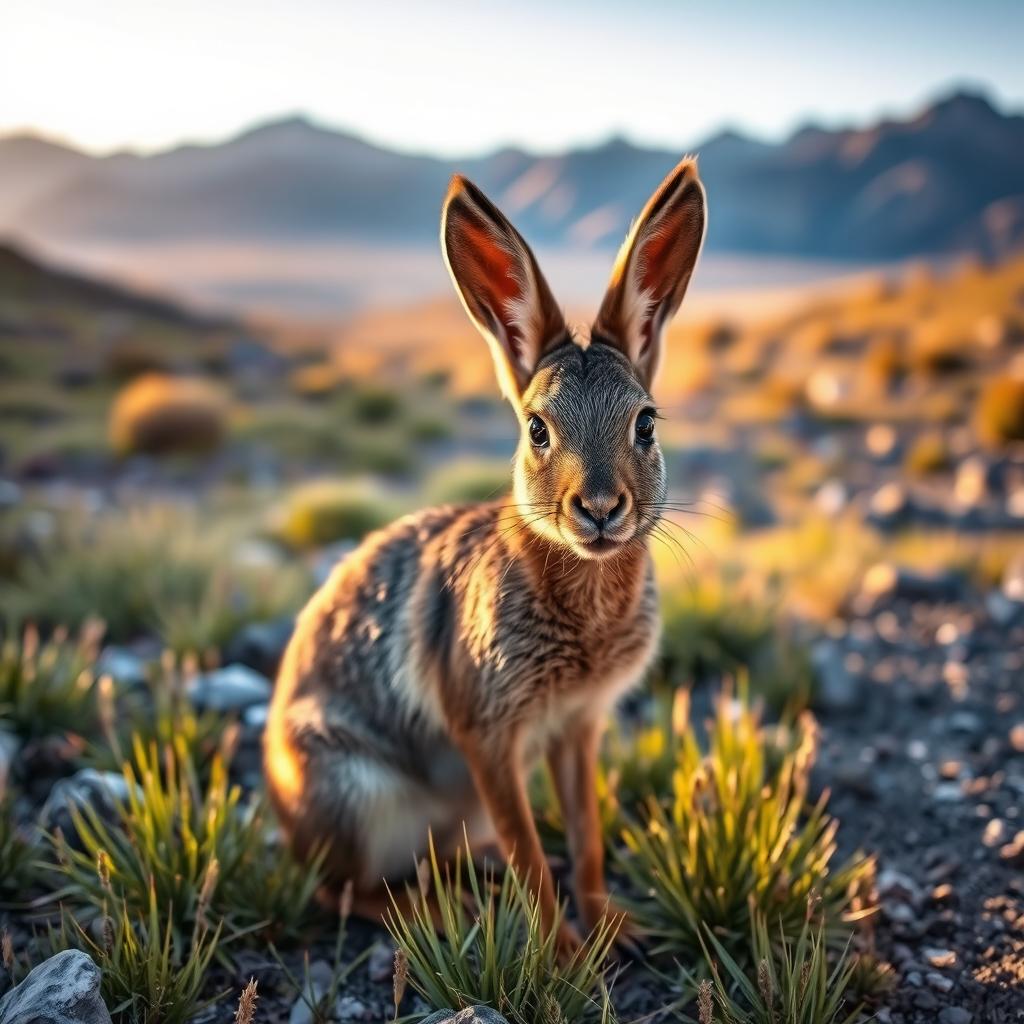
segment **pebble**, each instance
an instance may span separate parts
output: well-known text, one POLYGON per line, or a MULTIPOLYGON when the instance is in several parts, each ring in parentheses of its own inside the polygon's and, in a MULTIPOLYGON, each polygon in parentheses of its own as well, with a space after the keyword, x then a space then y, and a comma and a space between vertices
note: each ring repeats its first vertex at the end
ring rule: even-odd
POLYGON ((973 1017, 970 1012, 960 1007, 944 1007, 939 1014, 939 1024, 972 1024, 973 1017))
POLYGON ((982 842, 986 847, 993 848, 1001 844, 1006 834, 1006 829, 1005 824, 1000 818, 993 818, 987 823, 982 835, 982 842))
POLYGON ((948 993, 954 988, 954 982, 950 979, 936 972, 930 972, 926 974, 925 979, 932 988, 942 993, 948 993))
POLYGON ((923 954, 931 966, 938 968, 951 968, 956 966, 957 962, 957 955, 955 951, 947 949, 929 948, 924 948, 923 954))
POLYGON ((390 980, 393 976, 394 958, 394 948, 390 945, 381 941, 377 941, 372 948, 368 958, 367 969, 370 980, 379 983, 390 980))
POLYGON ((266 677, 240 664, 232 664, 223 668, 199 675, 188 684, 188 694, 193 704, 200 710, 213 710, 221 712, 241 711, 253 705, 269 703, 272 693, 273 686, 266 677))

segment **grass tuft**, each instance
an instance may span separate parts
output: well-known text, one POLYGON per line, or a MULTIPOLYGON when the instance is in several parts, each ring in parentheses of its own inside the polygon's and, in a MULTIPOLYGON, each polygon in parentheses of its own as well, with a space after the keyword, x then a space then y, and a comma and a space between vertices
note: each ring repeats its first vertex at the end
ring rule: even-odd
POLYGON ((88 734, 97 721, 91 667, 97 655, 102 627, 94 620, 86 623, 78 639, 70 640, 65 630, 59 629, 48 641, 42 641, 37 630, 32 625, 19 632, 12 630, 0 646, 0 726, 26 740, 66 733, 88 734))
POLYGON ((727 690, 719 698, 713 719, 707 724, 707 752, 702 751, 695 728, 681 715, 673 716, 673 735, 667 742, 674 760, 668 789, 648 797, 642 821, 629 821, 622 833, 626 849, 618 854, 620 866, 643 897, 631 903, 636 922, 652 937, 654 952, 699 952, 704 928, 740 958, 756 916, 780 922, 787 936, 799 935, 810 898, 819 898, 831 935, 839 934, 840 922, 872 913, 860 898, 874 872, 873 862, 861 855, 834 867, 836 821, 825 812, 826 795, 812 802, 808 795, 810 771, 816 755, 817 733, 813 718, 805 712, 793 727, 766 728, 742 691, 737 702, 727 690))
POLYGON ((512 867, 506 868, 499 882, 488 868, 479 873, 468 853, 459 852, 454 865, 441 865, 431 842, 430 861, 421 871, 418 894, 409 889, 410 909, 393 896, 384 922, 405 959, 409 983, 432 1007, 458 1009, 481 1004, 493 1007, 513 1024, 533 1024, 537 1021, 611 1019, 604 965, 615 938, 616 925, 606 922, 593 932, 574 960, 565 967, 557 964, 555 942, 557 923, 550 931, 542 927, 537 899, 512 867), (441 928, 436 927, 430 911, 435 902, 441 928))

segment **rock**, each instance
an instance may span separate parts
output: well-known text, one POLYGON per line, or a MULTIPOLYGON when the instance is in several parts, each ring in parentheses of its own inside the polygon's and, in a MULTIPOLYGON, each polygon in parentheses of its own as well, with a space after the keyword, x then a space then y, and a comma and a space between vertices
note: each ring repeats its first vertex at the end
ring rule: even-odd
POLYGON ((1004 571, 1002 582, 1002 591, 1005 596, 1015 601, 1024 602, 1024 556, 1019 556, 1011 560, 1004 571))
POLYGON ((111 1017, 100 995, 101 972, 89 956, 80 950, 68 950, 59 953, 35 967, 21 983, 0 999, 0 1024, 111 1024, 111 1017))
POLYGON ((442 1010, 435 1013, 424 1020, 421 1024, 508 1024, 506 1018, 491 1008, 482 1006, 468 1007, 456 1013, 451 1010, 442 1010))
POLYGON ((1014 867, 1024 867, 1024 829, 1017 832, 1012 841, 1000 847, 999 854, 1001 859, 1014 867))
POLYGON ((865 445, 870 455, 881 462, 885 462, 891 460, 897 452, 898 437, 894 428, 885 424, 874 424, 867 431, 865 437, 865 445))
POLYGON ((21 746, 20 738, 12 732, 0 728, 0 801, 6 793, 8 781, 12 772, 14 763, 21 746))
POLYGON ((992 466, 982 455, 971 455, 963 460, 957 468, 953 491, 954 500, 963 509, 976 508, 985 502, 994 478, 992 466))
POLYGON ((1009 739, 1011 747, 1018 753, 1024 753, 1024 721, 1012 727, 1009 733, 1009 739))
POLYGON ((1024 602, 1010 597, 1001 591, 991 591, 986 597, 986 607, 990 617, 995 624, 1002 627, 1007 627, 1013 625, 1024 616, 1024 602))
POLYGON ((936 972, 929 972, 925 975, 925 979, 932 988, 942 993, 948 993, 954 986, 954 982, 950 979, 936 972))
POLYGON ((867 519, 870 523, 880 529, 889 530, 905 524, 912 517, 913 507, 909 494, 903 485, 894 480, 883 485, 874 493, 869 501, 867 519))
POLYGON ((343 1021, 348 1020, 360 1020, 367 1019, 367 1008, 363 1002, 352 996, 348 995, 340 996, 337 1001, 335 1009, 335 1014, 338 1019, 343 1021))
POLYGON ((395 950, 393 946, 382 941, 377 941, 372 948, 368 958, 367 970, 370 980, 377 983, 385 982, 391 979, 393 975, 395 950))
POLYGON ((243 665, 231 664, 223 668, 199 675, 188 684, 188 696, 197 710, 213 710, 221 712, 241 711, 253 705, 268 703, 272 695, 272 685, 266 677, 243 665))
POLYGON ((74 843, 77 837, 71 813, 71 807, 81 809, 89 805, 105 820, 113 822, 118 818, 117 804, 126 802, 129 796, 128 783, 121 774, 88 768, 80 770, 69 778, 62 779, 54 785, 39 814, 39 826, 46 831, 60 830, 68 841, 74 843))
POLYGON ((829 479, 819 488, 814 497, 814 503, 821 513, 831 518, 837 517, 847 507, 849 500, 849 492, 845 483, 836 479, 829 479))
POLYGON ((95 667, 96 677, 109 676, 118 687, 127 689, 145 685, 147 681, 146 664, 143 659, 127 648, 115 646, 107 646, 101 652, 95 667))
POLYGON ((275 676, 285 649, 294 630, 294 618, 289 616, 265 622, 248 623, 229 641, 224 650, 225 660, 229 663, 236 663, 252 669, 269 678, 275 676))
POLYGON ((816 642, 811 651, 811 660, 817 684, 815 702, 825 711, 844 712, 856 709, 862 703, 864 686, 862 677, 848 670, 842 648, 831 640, 826 639, 816 642))
POLYGON ((255 732, 262 732, 265 727, 269 712, 269 704, 255 704, 245 709, 242 715, 243 724, 249 729, 255 732))
POLYGON ((333 972, 330 965, 321 959, 312 962, 308 968, 309 988, 298 997, 292 1007, 288 1018, 289 1024, 313 1024, 315 1019, 313 1011, 309 1004, 318 1005, 330 987, 333 972))
POLYGON ((947 1006, 940 1011, 938 1018, 939 1024, 972 1024, 973 1017, 969 1011, 960 1007, 951 1007, 947 1006))
POLYGON ((957 964, 957 955, 955 950, 934 948, 925 948, 922 952, 930 966, 937 968, 954 968, 957 964))
POLYGON ((869 569, 862 580, 861 594, 875 601, 894 598, 935 603, 954 600, 960 595, 962 588, 961 580, 954 574, 949 572, 930 574, 916 573, 890 563, 878 563, 869 569))
POLYGON ((999 818, 993 818, 987 822, 982 835, 982 842, 986 847, 993 848, 998 846, 1003 842, 1006 835, 1006 827, 1004 821, 999 818))
POLYGON ((7 510, 15 507, 21 504, 22 498, 22 492, 20 487, 14 482, 4 479, 0 479, 0 510, 7 510))

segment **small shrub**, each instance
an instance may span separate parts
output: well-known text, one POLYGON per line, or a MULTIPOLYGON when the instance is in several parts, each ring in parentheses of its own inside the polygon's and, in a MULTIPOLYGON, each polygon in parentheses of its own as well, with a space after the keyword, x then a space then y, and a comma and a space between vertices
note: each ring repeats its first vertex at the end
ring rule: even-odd
POLYGON ((157 374, 147 374, 134 380, 119 393, 112 406, 109 424, 109 436, 112 447, 121 454, 140 452, 155 454, 205 452, 216 448, 224 437, 227 419, 227 400, 222 391, 210 382, 194 378, 178 378, 157 374))
POLYGON ((737 704, 727 691, 719 698, 714 719, 708 723, 708 751, 703 754, 692 724, 673 740, 676 759, 668 791, 649 796, 643 822, 631 822, 622 830, 626 849, 618 860, 638 891, 649 894, 632 905, 636 919, 654 941, 657 951, 699 951, 702 929, 710 929, 735 957, 740 955, 756 914, 781 923, 787 936, 798 935, 813 891, 820 895, 827 928, 838 928, 843 916, 868 913, 858 898, 873 873, 873 863, 860 855, 837 868, 832 866, 838 823, 827 814, 823 798, 812 805, 808 799, 809 774, 816 754, 816 728, 808 712, 803 714, 795 728, 765 729, 743 694, 737 704))
POLYGON ((136 737, 132 760, 122 768, 128 792, 127 802, 118 805, 116 822, 108 823, 89 805, 71 812, 80 845, 73 847, 62 835, 51 836, 58 864, 51 869, 60 883, 59 897, 72 903, 85 916, 95 912, 109 890, 130 916, 145 912, 154 891, 158 907, 169 908, 177 938, 185 935, 207 916, 228 922, 234 930, 260 930, 291 934, 300 927, 319 883, 319 860, 298 867, 286 853, 271 848, 263 807, 258 803, 242 806, 240 788, 229 783, 224 759, 218 755, 211 762, 209 782, 202 785, 184 742, 177 736, 171 746, 145 745, 136 737), (100 861, 106 864, 106 872, 96 872, 100 861))
POLYGON ((102 629, 96 622, 83 628, 81 637, 76 641, 69 640, 65 631, 59 629, 49 641, 42 642, 36 629, 28 626, 22 633, 11 632, 0 647, 0 726, 16 733, 25 740, 69 732, 88 735, 96 725, 93 675, 91 669, 97 655, 102 629))
POLYGON ((58 536, 39 556, 20 567, 19 578, 10 595, 10 604, 23 618, 75 628, 96 616, 104 621, 110 639, 117 642, 146 634, 166 632, 177 649, 217 647, 232 631, 248 620, 272 618, 295 610, 308 589, 305 574, 298 566, 249 566, 236 563, 229 554, 237 538, 228 527, 206 524, 199 516, 169 507, 155 506, 124 513, 109 512, 95 519, 71 518, 61 523, 58 536))
POLYGON ((604 962, 615 939, 615 926, 605 922, 589 938, 584 948, 567 967, 556 963, 555 928, 547 932, 541 924, 538 901, 512 868, 506 869, 500 883, 487 872, 480 877, 468 854, 442 869, 431 844, 429 880, 425 874, 418 896, 410 893, 411 909, 408 913, 394 896, 384 922, 407 962, 409 983, 432 1007, 458 1010, 474 1004, 487 1004, 508 1018, 511 1024, 534 1024, 539 1020, 580 1022, 603 1014, 608 1021, 610 1009, 604 983, 604 962), (431 884, 441 919, 441 927, 436 929, 430 910, 431 884), (468 890, 464 887, 463 874, 468 877, 468 890))
POLYGON ((765 919, 759 916, 753 924, 749 960, 755 966, 750 972, 735 959, 709 928, 702 944, 710 979, 696 985, 699 1024, 712 1024, 717 1019, 726 1024, 851 1024, 861 1017, 861 1007, 852 999, 851 980, 856 961, 844 951, 831 966, 823 928, 805 921, 794 940, 780 930, 777 942, 773 943, 765 919))
POLYGON ((352 414, 358 422, 368 425, 380 425, 394 422, 400 415, 402 403, 401 395, 394 391, 374 386, 361 386, 352 397, 352 414))
POLYGON ((428 498, 431 503, 467 503, 494 500, 509 494, 512 486, 512 475, 509 463, 499 462, 460 461, 447 466, 432 477, 428 489, 428 498))
POLYGON ((983 443, 997 446, 1010 442, 1024 441, 1024 379, 1002 377, 987 381, 978 399, 976 410, 976 430, 983 443))
POLYGON ((811 668, 805 653, 783 621, 774 594, 756 595, 745 592, 728 574, 702 575, 700 579, 665 591, 662 600, 663 625, 660 666, 661 675, 672 685, 719 679, 743 671, 749 675, 751 690, 765 697, 774 708, 807 706, 813 687, 811 668))
POLYGON ((940 473, 949 468, 951 462, 949 448, 939 433, 925 433, 916 438, 905 457, 905 467, 908 473, 917 476, 925 476, 940 473))
POLYGON ((339 540, 359 540, 367 533, 386 524, 392 516, 379 494, 366 486, 339 481, 321 480, 302 485, 291 494, 280 517, 277 533, 287 544, 299 549, 319 546, 339 540))
POLYGON ((184 1024, 221 999, 225 992, 203 1001, 200 997, 221 936, 221 925, 211 929, 204 921, 199 921, 186 941, 175 933, 170 915, 161 919, 155 888, 150 887, 147 910, 133 915, 123 901, 117 910, 108 909, 108 903, 115 904, 112 892, 100 882, 104 893, 96 907, 97 937, 73 917, 62 910, 60 930, 50 930, 48 943, 52 952, 73 948, 81 949, 90 955, 101 971, 101 993, 115 1024, 184 1024))

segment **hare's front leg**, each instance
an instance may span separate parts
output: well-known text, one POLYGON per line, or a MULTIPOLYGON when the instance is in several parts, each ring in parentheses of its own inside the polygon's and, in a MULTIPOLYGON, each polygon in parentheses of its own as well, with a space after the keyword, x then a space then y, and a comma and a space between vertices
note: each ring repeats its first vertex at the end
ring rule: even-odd
POLYGON ((573 869, 574 892, 581 917, 588 929, 594 929, 606 914, 621 917, 620 934, 624 939, 628 933, 624 916, 610 900, 606 886, 604 866, 604 847, 597 790, 597 769, 602 727, 601 719, 585 717, 571 722, 565 731, 548 749, 548 763, 562 812, 573 869))
MULTIPOLYGON (((542 924, 550 929, 559 915, 553 881, 540 841, 528 798, 522 754, 522 731, 510 728, 504 736, 467 736, 460 738, 460 743, 479 794, 493 822, 504 854, 528 880, 539 901, 542 924)), ((579 933, 564 919, 559 927, 557 939, 561 959, 569 959, 582 944, 579 933)))

